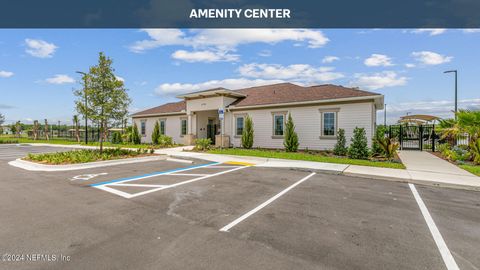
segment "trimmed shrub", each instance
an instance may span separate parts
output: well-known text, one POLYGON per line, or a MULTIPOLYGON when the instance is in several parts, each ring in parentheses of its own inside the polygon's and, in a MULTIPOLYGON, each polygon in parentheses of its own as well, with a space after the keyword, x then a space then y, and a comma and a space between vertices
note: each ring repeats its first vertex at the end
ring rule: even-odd
POLYGON ((247 149, 251 149, 253 145, 254 139, 254 133, 253 122, 250 116, 247 115, 245 119, 245 127, 242 133, 241 144, 242 142, 242 147, 246 148, 247 149))
POLYGON ((158 120, 157 122, 156 120, 155 124, 151 137, 152 143, 155 144, 159 144, 160 128, 158 120))
POLYGON ((124 141, 122 141, 122 137, 120 133, 118 132, 114 132, 113 131, 112 136, 111 142, 114 144, 120 144, 124 141))
POLYGON ((338 132, 337 138, 337 142, 334 147, 333 152, 335 155, 340 156, 346 156, 347 154, 348 149, 346 146, 346 142, 345 133, 344 129, 339 129, 338 132))
POLYGON ((298 149, 299 144, 298 140, 298 136, 296 132, 295 131, 295 127, 291 114, 289 114, 288 119, 286 125, 284 141, 284 146, 286 151, 289 152, 296 152, 298 149))
POLYGON ((131 139, 133 144, 140 144, 141 142, 141 140, 137 125, 136 124, 135 122, 133 125, 132 135, 131 136, 132 138, 131 139))
POLYGON ((159 146, 164 147, 168 147, 173 145, 174 144, 173 141, 172 137, 171 137, 164 135, 159 135, 157 138, 157 142, 159 146))
POLYGON ((349 158, 358 159, 368 159, 369 155, 369 151, 368 146, 365 129, 356 127, 354 130, 354 134, 352 138, 351 139, 351 143, 348 150, 348 156, 349 158))
POLYGON ((195 150, 201 151, 205 151, 209 149, 210 149, 211 144, 212 142, 210 138, 203 138, 201 139, 196 139, 195 142, 195 150))

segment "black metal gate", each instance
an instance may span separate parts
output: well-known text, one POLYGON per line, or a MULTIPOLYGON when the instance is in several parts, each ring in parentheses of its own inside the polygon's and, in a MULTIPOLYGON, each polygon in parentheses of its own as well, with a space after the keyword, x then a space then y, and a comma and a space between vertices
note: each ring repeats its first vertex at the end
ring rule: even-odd
POLYGON ((420 150, 435 151, 436 145, 438 142, 438 136, 435 132, 435 125, 391 125, 387 131, 389 137, 394 138, 399 142, 401 150, 420 150))

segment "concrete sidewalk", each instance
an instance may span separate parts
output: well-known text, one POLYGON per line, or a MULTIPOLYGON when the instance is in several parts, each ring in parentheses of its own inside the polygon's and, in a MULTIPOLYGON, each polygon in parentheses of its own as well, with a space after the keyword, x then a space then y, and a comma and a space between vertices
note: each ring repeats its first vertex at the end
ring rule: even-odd
POLYGON ((240 156, 214 154, 194 152, 188 152, 193 148, 192 146, 181 147, 156 150, 156 153, 183 158, 195 158, 218 162, 223 162, 232 161, 250 163, 260 167, 273 167, 294 168, 311 169, 361 177, 404 182, 445 187, 474 190, 480 190, 480 178, 462 169, 427 152, 415 151, 403 151, 398 154, 407 168, 408 169, 397 169, 340 164, 293 160, 240 156))
MULTIPOLYGON (((167 155, 172 157, 188 159, 193 158, 206 160, 216 162, 225 162, 232 161, 252 164, 261 167, 296 168, 316 170, 361 177, 412 183, 455 188, 462 189, 476 190, 480 191, 480 178, 458 167, 427 152, 417 151, 402 151, 398 154, 405 165, 407 169, 395 169, 375 167, 341 164, 327 163, 307 161, 241 156, 226 155, 192 152, 193 146, 184 146, 182 147, 168 148, 155 150, 155 153, 167 155)), ((52 145, 43 143, 38 145, 79 148, 96 148, 91 146, 71 145, 52 145)))

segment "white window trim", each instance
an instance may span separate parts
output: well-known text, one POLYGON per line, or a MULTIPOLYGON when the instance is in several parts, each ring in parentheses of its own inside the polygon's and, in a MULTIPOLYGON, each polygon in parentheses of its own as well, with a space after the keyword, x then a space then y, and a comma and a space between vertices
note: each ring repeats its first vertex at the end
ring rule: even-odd
POLYGON ((243 118, 243 130, 245 127, 245 119, 247 115, 248 114, 234 114, 234 131, 233 133, 235 138, 241 138, 242 136, 242 134, 238 135, 237 132, 237 118, 243 118))
POLYGON ((272 115, 272 139, 283 139, 285 134, 286 116, 288 112, 289 111, 276 111, 271 113, 272 115), (275 135, 275 116, 279 116, 279 115, 283 116, 283 135, 275 135))
POLYGON ((338 130, 338 112, 341 110, 338 108, 326 108, 324 109, 320 109, 320 134, 319 138, 322 139, 335 139, 337 138, 338 130), (334 134, 332 135, 325 135, 323 134, 324 130, 324 114, 326 113, 334 113, 334 134))
POLYGON ((187 135, 188 131, 188 118, 184 117, 183 117, 181 118, 180 119, 180 137, 185 137, 183 136, 187 135), (185 119, 186 125, 186 133, 184 134, 182 134, 182 123, 185 119))
POLYGON ((158 118, 159 124, 159 128, 160 128, 159 132, 161 133, 161 123, 163 120, 164 124, 164 134, 161 135, 166 135, 166 129, 167 131, 166 126, 167 119, 165 118, 160 118, 159 120, 158 118))
POLYGON ((140 134, 142 137, 146 137, 147 125, 147 121, 145 118, 144 120, 140 120, 140 134), (145 132, 146 133, 142 134, 143 129, 142 128, 142 124, 146 125, 145 126, 145 132))

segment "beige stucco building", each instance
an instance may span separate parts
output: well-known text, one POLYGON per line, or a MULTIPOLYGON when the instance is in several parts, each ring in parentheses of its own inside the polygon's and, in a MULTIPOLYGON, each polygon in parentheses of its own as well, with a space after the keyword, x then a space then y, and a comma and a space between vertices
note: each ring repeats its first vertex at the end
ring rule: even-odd
POLYGON ((172 137, 175 142, 188 145, 194 143, 195 138, 210 138, 217 145, 236 147, 241 147, 241 135, 244 126, 245 116, 249 115, 252 119, 254 124, 254 147, 267 148, 283 148, 283 137, 287 116, 291 114, 295 124, 301 149, 323 150, 332 149, 336 141, 337 132, 339 128, 344 128, 348 143, 356 126, 365 128, 369 144, 376 125, 376 111, 382 109, 384 104, 383 95, 352 88, 333 85, 323 85, 304 87, 289 83, 284 83, 236 90, 231 90, 219 88, 186 94, 178 96, 182 101, 166 104, 139 112, 132 115, 132 119, 136 123, 142 137, 142 142, 151 142, 151 135, 156 121, 159 121, 161 133, 172 137), (224 121, 220 120, 219 109, 224 112, 224 121))

